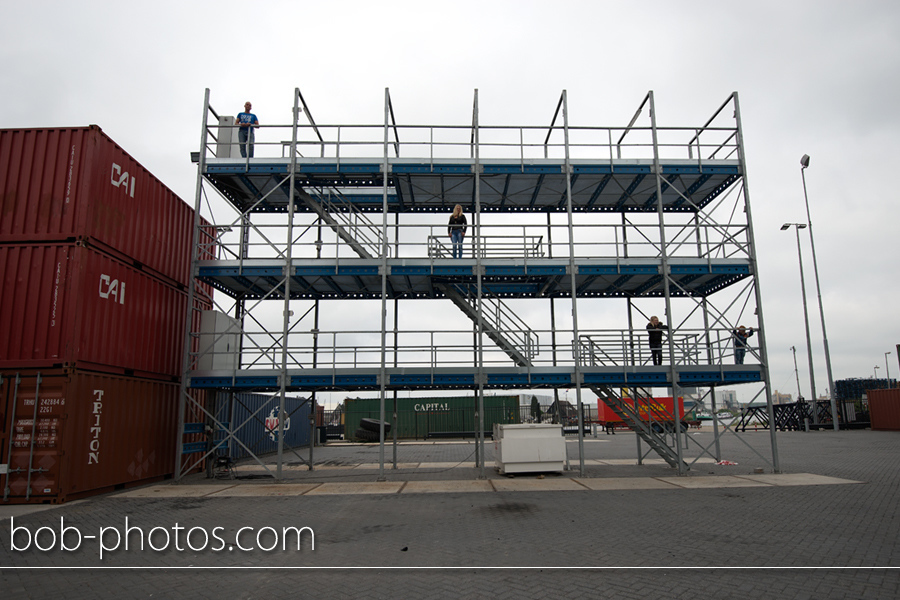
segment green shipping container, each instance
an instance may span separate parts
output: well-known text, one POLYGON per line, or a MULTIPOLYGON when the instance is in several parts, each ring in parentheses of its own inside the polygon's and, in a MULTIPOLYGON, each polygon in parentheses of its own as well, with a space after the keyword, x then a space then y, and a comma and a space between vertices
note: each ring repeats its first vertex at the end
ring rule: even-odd
MULTIPOLYGON (((397 437, 401 439, 423 439, 435 434, 451 437, 455 433, 472 435, 477 429, 475 420, 477 397, 427 397, 419 398, 397 397, 397 437)), ((486 435, 491 435, 494 423, 507 424, 521 423, 518 395, 502 396, 484 396, 485 413, 484 418, 486 435)), ((352 440, 362 418, 378 419, 380 415, 380 398, 360 399, 347 398, 344 403, 345 438, 352 440)), ((389 397, 385 399, 385 420, 391 424, 394 399, 389 397)), ((385 436, 392 439, 393 431, 385 436)))

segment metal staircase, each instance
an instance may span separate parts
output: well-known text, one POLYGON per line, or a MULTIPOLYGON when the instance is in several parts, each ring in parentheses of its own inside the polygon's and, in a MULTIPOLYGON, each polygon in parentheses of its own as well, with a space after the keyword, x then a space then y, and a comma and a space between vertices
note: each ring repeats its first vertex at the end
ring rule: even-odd
MULTIPOLYGON (((680 422, 674 427, 674 431, 670 432, 659 423, 666 423, 666 416, 652 410, 647 410, 647 420, 641 418, 639 411, 607 386, 589 386, 593 392, 642 439, 673 468, 678 468, 680 459, 677 449, 669 445, 668 441, 670 437, 677 444, 677 436, 680 430, 680 422)), ((685 471, 690 468, 682 460, 682 466, 685 471)))
POLYGON ((318 196, 322 199, 320 203, 305 191, 297 189, 295 194, 303 202, 346 243, 362 258, 373 259, 381 253, 383 241, 381 228, 369 219, 341 194, 335 190, 319 190, 318 196))
MULTIPOLYGON (((371 259, 380 254, 382 247, 382 237, 381 228, 371 221, 341 194, 335 190, 316 190, 321 202, 315 199, 303 190, 297 190, 297 196, 305 204, 362 258, 371 259)), ((538 335, 500 299, 482 296, 482 325, 487 336, 519 366, 531 366, 531 359, 536 356, 538 347, 538 335)), ((437 282, 434 286, 456 305, 474 323, 478 323, 477 299, 470 286, 460 286, 437 282)))
MULTIPOLYGON (((519 366, 524 367, 533 366, 531 360, 536 356, 538 348, 538 335, 500 299, 482 296, 482 324, 485 334, 519 366)), ((464 293, 459 290, 459 286, 435 282, 436 287, 476 324, 478 321, 477 298, 471 293, 471 289, 466 289, 464 293)))
MULTIPOLYGON (((318 190, 319 202, 303 190, 297 190, 298 198, 312 210, 346 243, 362 258, 372 259, 382 251, 380 227, 370 221, 338 192, 328 193, 318 190)), ((485 334, 520 367, 531 367, 539 347, 538 335, 513 311, 499 298, 481 295, 481 322, 485 334)), ((647 420, 642 419, 638 411, 607 386, 591 386, 591 390, 642 439, 673 468, 678 468, 680 454, 673 446, 677 444, 678 426, 671 433, 658 424, 666 422, 665 416, 649 411, 647 420)), ((434 286, 476 324, 479 320, 478 298, 471 285, 435 282, 434 286)))

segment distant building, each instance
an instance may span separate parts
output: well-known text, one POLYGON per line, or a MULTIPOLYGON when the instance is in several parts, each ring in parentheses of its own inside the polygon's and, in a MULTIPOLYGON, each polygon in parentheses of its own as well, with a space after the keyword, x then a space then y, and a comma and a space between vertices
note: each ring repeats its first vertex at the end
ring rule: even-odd
POLYGON ((785 394, 781 393, 776 389, 772 394, 772 404, 786 404, 794 402, 791 394, 785 394))
POLYGON ((721 390, 716 392, 719 407, 723 406, 726 408, 738 408, 737 396, 735 391, 731 390, 721 390))

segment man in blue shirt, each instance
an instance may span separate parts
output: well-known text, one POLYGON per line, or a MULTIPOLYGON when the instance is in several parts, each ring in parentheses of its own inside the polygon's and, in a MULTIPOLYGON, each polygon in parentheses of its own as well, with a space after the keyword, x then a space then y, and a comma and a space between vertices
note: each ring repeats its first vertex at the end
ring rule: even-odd
POLYGON ((239 126, 239 141, 241 156, 245 158, 249 155, 251 159, 254 155, 253 147, 254 141, 254 129, 260 125, 256 116, 250 112, 252 105, 248 100, 244 106, 244 112, 237 114, 236 122, 239 126))

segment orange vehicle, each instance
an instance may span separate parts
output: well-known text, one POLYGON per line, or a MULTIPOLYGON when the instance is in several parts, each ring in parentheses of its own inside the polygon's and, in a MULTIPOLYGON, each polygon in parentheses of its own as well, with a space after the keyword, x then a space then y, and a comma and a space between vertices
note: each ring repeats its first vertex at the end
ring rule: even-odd
MULTIPOLYGON (((673 397, 637 398, 637 399, 626 396, 622 399, 636 409, 641 420, 650 423, 652 428, 658 432, 666 431, 672 431, 673 413, 673 397)), ((597 404, 598 423, 604 426, 626 427, 624 421, 608 406, 599 398, 597 404)), ((678 397, 678 409, 679 419, 682 425, 682 431, 686 431, 688 426, 685 421, 684 398, 678 397)))

